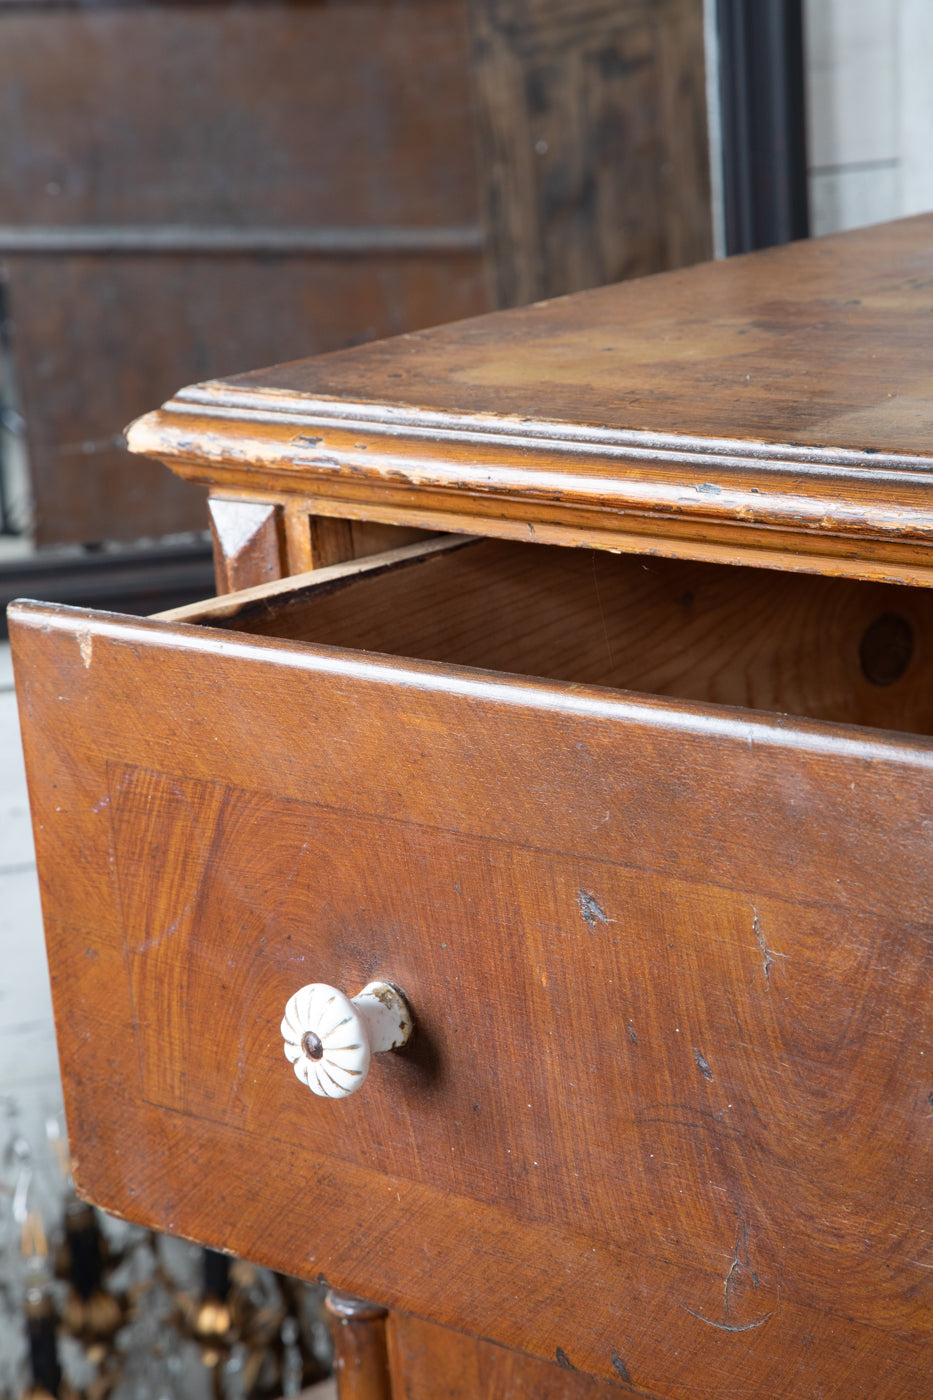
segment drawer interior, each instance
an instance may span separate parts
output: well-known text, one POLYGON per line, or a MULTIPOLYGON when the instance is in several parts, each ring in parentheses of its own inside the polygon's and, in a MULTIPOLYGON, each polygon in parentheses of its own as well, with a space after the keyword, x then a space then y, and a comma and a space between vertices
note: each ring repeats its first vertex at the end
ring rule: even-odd
POLYGON ((812 575, 495 540, 448 536, 161 614, 163 618, 271 637, 770 711, 920 734, 933 734, 933 593, 924 589, 812 575))

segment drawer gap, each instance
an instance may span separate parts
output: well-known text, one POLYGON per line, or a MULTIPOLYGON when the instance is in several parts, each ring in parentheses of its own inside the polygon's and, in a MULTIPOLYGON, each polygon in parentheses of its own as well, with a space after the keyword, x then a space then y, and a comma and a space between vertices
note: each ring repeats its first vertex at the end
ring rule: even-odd
POLYGON ((921 734, 933 734, 933 593, 892 584, 458 536, 441 537, 160 614, 159 618, 250 634, 543 678, 921 734))

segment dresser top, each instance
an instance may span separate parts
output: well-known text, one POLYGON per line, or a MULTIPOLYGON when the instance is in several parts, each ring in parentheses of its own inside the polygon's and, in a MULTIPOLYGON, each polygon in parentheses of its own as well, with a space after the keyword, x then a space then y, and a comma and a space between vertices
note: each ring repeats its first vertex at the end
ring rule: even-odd
POLYGON ((182 475, 227 492, 271 497, 308 497, 319 512, 571 543, 928 583, 933 541, 933 214, 624 283, 189 388, 130 429, 130 448, 161 458, 182 475))

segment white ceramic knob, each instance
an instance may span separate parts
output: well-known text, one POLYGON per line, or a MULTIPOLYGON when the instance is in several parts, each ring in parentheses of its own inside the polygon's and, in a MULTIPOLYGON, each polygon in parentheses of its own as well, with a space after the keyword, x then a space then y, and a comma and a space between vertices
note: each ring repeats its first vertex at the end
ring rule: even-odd
POLYGON ((407 1003, 397 988, 383 981, 373 981, 352 999, 327 984, 310 984, 297 991, 288 1001, 281 1027, 285 1055, 292 1064, 297 1077, 317 1095, 339 1099, 356 1092, 366 1079, 372 1053, 380 1053, 404 1045, 410 1036, 413 1023, 407 1003))

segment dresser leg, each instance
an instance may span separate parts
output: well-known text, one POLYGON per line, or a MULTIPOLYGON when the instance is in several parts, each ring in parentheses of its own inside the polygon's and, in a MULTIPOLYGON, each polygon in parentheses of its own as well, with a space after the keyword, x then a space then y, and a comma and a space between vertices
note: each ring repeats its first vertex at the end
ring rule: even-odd
POLYGON ((330 1289, 326 1299, 326 1307, 330 1316, 335 1355, 335 1370, 339 1400, 391 1400, 392 1389, 388 1358, 386 1331, 388 1309, 330 1289))

